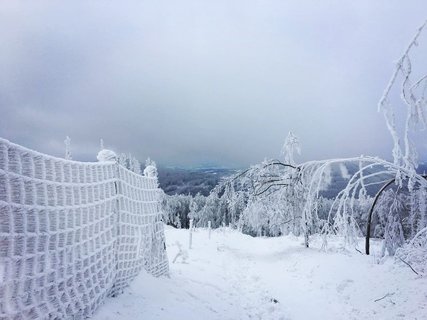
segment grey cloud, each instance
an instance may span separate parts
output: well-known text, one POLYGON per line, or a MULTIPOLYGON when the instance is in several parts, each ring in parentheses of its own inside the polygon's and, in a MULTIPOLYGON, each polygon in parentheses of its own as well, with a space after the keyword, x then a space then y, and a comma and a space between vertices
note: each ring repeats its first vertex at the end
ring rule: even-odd
MULTIPOLYGON (((131 152, 142 160, 148 156, 165 165, 195 165, 206 162, 232 166, 243 166, 260 161, 265 157, 278 157, 281 145, 289 130, 295 132, 303 143, 301 160, 367 154, 391 158, 391 141, 381 114, 376 112, 376 104, 393 70, 393 64, 417 28, 426 17, 427 5, 424 1, 305 1, 183 1, 102 1, 36 2, 3 2, 0 7, 0 136, 40 151, 62 156, 65 135, 72 137, 73 158, 85 160, 94 159, 101 136, 107 146, 121 152, 131 152)), ((425 145, 421 143, 420 156, 427 157, 425 145)), ((426 62, 421 62, 419 68, 426 70, 426 62)), ((427 48, 427 37, 421 50, 427 48)))

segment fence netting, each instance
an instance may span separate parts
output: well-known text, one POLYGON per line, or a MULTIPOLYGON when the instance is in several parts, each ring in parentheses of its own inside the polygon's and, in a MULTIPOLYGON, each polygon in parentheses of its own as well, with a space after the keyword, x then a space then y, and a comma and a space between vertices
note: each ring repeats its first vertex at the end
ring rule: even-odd
POLYGON ((91 315, 107 296, 116 296, 144 269, 156 276, 168 274, 168 268, 157 178, 138 175, 113 162, 84 163, 47 156, 0 139, 0 319, 81 319, 91 315))

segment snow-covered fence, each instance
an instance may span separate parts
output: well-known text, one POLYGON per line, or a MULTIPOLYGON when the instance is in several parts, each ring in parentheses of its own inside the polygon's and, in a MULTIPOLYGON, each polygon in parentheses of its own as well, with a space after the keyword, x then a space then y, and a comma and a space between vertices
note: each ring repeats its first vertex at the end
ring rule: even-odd
POLYGON ((156 276, 166 274, 168 268, 158 195, 157 178, 152 176, 140 176, 124 168, 113 161, 85 163, 61 159, 39 153, 0 139, 0 319, 43 319, 82 318, 91 315, 107 296, 119 294, 143 268, 156 276))
POLYGON ((127 286, 132 279, 136 277, 140 270, 144 268, 150 273, 156 276, 165 275, 168 271, 168 262, 166 254, 162 216, 160 209, 159 196, 159 190, 157 187, 157 177, 142 176, 128 170, 122 166, 118 166, 118 193, 119 197, 118 208, 119 229, 117 235, 117 244, 118 252, 117 256, 118 270, 114 290, 114 294, 119 293, 123 288, 127 286))

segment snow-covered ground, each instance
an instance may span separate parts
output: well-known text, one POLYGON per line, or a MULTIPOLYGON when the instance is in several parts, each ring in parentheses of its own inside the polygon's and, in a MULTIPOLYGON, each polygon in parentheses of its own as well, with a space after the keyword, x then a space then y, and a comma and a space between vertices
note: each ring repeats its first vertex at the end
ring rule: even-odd
POLYGON ((367 256, 340 248, 337 242, 329 243, 329 252, 320 251, 320 240, 314 240, 310 249, 302 247, 302 239, 290 236, 275 238, 253 238, 229 229, 214 230, 209 240, 208 230, 196 230, 193 234, 193 248, 188 250, 188 230, 179 230, 166 227, 167 248, 170 262, 170 277, 154 278, 143 272, 121 296, 107 299, 94 316, 95 320, 176 319, 218 320, 229 319, 328 319, 427 319, 427 279, 418 277, 405 264, 396 264, 391 257, 379 264, 375 255, 367 256), (177 257, 180 245, 185 253, 177 257))

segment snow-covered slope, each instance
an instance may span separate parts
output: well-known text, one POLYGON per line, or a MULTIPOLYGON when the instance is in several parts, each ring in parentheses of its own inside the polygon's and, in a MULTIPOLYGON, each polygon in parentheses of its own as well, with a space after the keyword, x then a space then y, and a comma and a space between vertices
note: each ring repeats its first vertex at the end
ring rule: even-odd
POLYGON ((329 252, 320 251, 320 240, 314 240, 310 249, 303 248, 301 239, 291 236, 275 238, 255 238, 227 229, 213 230, 210 240, 206 230, 196 230, 193 234, 193 248, 188 251, 188 231, 166 228, 167 248, 171 265, 169 278, 155 278, 142 273, 120 297, 108 299, 95 315, 95 320, 172 319, 201 319, 205 320, 224 319, 386 319, 427 319, 427 279, 418 277, 404 264, 396 264, 392 258, 378 264, 375 255, 365 256, 356 251, 340 249, 337 243, 329 243, 329 252), (183 251, 177 257, 181 246, 183 251))

